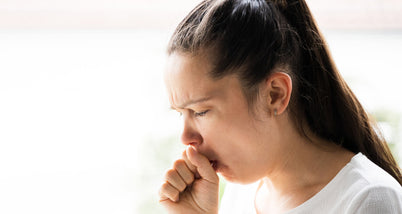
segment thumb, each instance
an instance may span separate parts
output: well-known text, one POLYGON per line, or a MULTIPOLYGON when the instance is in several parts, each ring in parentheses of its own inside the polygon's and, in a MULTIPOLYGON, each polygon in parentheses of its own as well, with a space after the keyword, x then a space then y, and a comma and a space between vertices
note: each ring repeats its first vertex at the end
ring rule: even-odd
POLYGON ((201 178, 206 180, 212 183, 217 184, 219 183, 219 179, 217 174, 206 157, 197 152, 192 146, 189 146, 186 150, 188 157, 189 161, 196 167, 199 174, 201 178))

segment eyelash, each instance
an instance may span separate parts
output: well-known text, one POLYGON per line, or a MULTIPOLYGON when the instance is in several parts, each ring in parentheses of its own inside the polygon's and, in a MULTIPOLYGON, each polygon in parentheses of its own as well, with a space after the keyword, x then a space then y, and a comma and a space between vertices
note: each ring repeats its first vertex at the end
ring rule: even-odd
POLYGON ((207 111, 199 112, 194 112, 194 115, 197 117, 201 117, 205 116, 205 114, 210 110, 205 110, 207 111))
MULTIPOLYGON (((194 115, 197 117, 201 117, 205 116, 206 113, 210 111, 208 110, 201 112, 194 112, 194 115)), ((180 117, 184 114, 182 112, 178 112, 180 117)))

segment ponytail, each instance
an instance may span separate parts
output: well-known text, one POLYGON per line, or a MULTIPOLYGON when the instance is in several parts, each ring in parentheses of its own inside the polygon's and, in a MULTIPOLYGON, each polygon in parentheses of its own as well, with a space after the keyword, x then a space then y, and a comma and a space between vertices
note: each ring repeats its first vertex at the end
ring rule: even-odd
POLYGON ((299 101, 301 105, 305 107, 303 112, 307 120, 310 129, 321 137, 339 144, 345 148, 355 153, 361 152, 371 160, 390 174, 402 185, 402 177, 401 172, 385 140, 374 130, 375 122, 370 120, 367 114, 354 94, 340 75, 329 53, 329 51, 323 37, 319 31, 305 0, 278 0, 273 1, 284 16, 289 24, 295 28, 301 43, 301 82, 299 82, 299 101))
POLYGON ((374 124, 370 122, 367 114, 355 96, 337 70, 323 37, 319 31, 305 0, 253 0, 249 1, 235 0, 204 0, 179 24, 168 45, 168 55, 176 51, 186 53, 196 54, 203 50, 209 50, 213 58, 215 67, 210 74, 212 78, 219 78, 235 72, 239 75, 244 91, 249 103, 253 103, 257 93, 256 86, 269 76, 276 65, 287 65, 290 69, 289 74, 292 78, 294 87, 288 110, 300 133, 306 136, 307 129, 322 138, 335 143, 355 153, 361 152, 391 175, 402 185, 402 177, 401 172, 386 143, 373 128, 374 124))

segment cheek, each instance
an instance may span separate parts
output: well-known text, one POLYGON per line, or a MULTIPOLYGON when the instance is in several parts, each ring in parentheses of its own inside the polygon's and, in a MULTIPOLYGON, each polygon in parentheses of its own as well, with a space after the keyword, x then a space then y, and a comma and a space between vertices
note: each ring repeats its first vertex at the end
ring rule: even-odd
POLYGON ((239 121, 234 118, 224 120, 212 120, 208 123, 205 121, 201 130, 201 134, 206 145, 208 147, 212 150, 223 159, 225 159, 221 161, 226 161, 231 162, 232 165, 244 165, 252 161, 255 153, 259 148, 258 144, 259 144, 258 140, 259 136, 252 127, 254 127, 250 124, 248 124, 243 121, 239 121))
POLYGON ((262 172, 266 171, 267 162, 266 159, 269 154, 269 149, 267 143, 262 140, 267 138, 267 136, 263 136, 254 122, 244 118, 237 117, 225 120, 219 120, 204 127, 204 139, 210 149, 212 149, 225 165, 226 164, 230 170, 230 177, 238 182, 243 182, 247 183, 255 181, 259 179, 263 176, 262 172))
POLYGON ((257 142, 258 138, 262 139, 261 138, 255 123, 252 119, 247 112, 241 114, 239 113, 232 113, 230 112, 226 114, 217 114, 208 118, 199 121, 199 129, 203 138, 208 144, 212 145, 217 149, 221 149, 218 147, 223 147, 228 150, 235 151, 240 150, 240 152, 245 150, 252 150, 254 146, 252 145, 257 142))
POLYGON ((243 183, 245 184, 254 182, 262 178, 266 170, 266 160, 263 158, 266 157, 265 147, 261 147, 260 144, 252 133, 235 127, 231 123, 230 125, 222 123, 221 126, 211 126, 205 129, 204 139, 206 145, 226 167, 222 172, 222 175, 229 181, 237 183, 243 183))

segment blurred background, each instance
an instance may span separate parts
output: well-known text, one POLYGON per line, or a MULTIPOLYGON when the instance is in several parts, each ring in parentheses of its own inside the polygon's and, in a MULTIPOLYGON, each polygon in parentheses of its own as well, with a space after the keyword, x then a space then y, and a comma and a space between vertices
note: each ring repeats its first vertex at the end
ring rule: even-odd
MULTIPOLYGON (((199 1, 191 0, 150 0, 146 1, 132 0, 37 0, 0 0, 0 213, 8 214, 23 213, 77 213, 118 214, 133 213, 162 213, 157 203, 157 192, 164 173, 184 149, 179 140, 181 126, 178 114, 170 110, 162 78, 165 61, 165 47, 176 25, 199 1)), ((402 0, 306 0, 310 7, 328 43, 340 71, 367 110, 378 122, 395 156, 402 164, 402 127, 400 122, 402 113, 401 79, 402 67, 402 0)))

